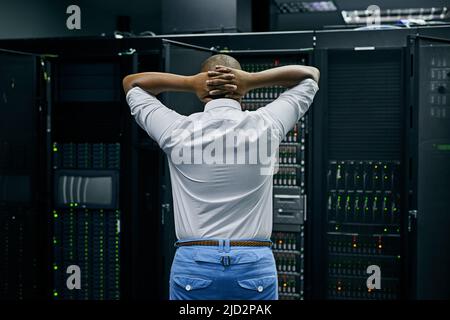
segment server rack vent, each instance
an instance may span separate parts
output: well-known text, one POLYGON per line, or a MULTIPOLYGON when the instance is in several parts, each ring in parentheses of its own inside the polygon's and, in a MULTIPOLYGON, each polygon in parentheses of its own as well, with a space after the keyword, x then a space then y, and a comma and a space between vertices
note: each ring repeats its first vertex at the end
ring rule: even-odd
POLYGON ((399 51, 383 51, 354 52, 344 51, 333 52, 330 56, 328 61, 329 69, 327 98, 328 102, 328 134, 329 158, 340 160, 351 159, 356 160, 373 159, 388 160, 401 158, 400 142, 402 121, 401 116, 401 57, 399 51))
POLYGON ((90 63, 76 62, 67 62, 60 65, 58 71, 57 83, 58 87, 57 94, 58 101, 63 102, 106 102, 119 101, 120 97, 120 81, 116 80, 120 78, 119 68, 117 64, 105 62, 90 63))

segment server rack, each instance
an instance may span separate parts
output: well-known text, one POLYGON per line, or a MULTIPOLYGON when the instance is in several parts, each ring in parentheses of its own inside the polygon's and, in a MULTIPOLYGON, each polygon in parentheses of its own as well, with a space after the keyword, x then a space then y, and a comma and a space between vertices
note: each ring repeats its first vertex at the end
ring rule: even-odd
MULTIPOLYGON (((307 174, 309 167, 308 160, 309 116, 307 112, 286 136, 279 146, 279 168, 273 179, 274 186, 273 193, 273 230, 272 237, 274 254, 278 273, 279 297, 283 300, 297 300, 304 299, 305 255, 305 224, 307 216, 307 189, 308 185, 307 174)), ((241 63, 243 70, 250 72, 257 72, 274 67, 293 64, 307 65, 310 57, 309 51, 291 50, 250 50, 231 52, 241 63)), ((279 96, 285 89, 280 87, 269 87, 250 91, 242 100, 242 109, 253 111, 268 104, 279 96)))
POLYGON ((49 151, 51 161, 50 182, 52 197, 50 201, 49 219, 52 226, 51 235, 52 261, 50 265, 52 272, 52 299, 77 300, 87 299, 100 300, 108 300, 119 299, 122 288, 121 278, 126 276, 121 268, 122 257, 120 253, 121 241, 121 224, 123 213, 129 211, 129 197, 122 190, 127 189, 127 178, 124 173, 126 165, 121 159, 128 154, 128 142, 125 133, 128 111, 124 106, 124 99, 119 79, 131 69, 130 57, 112 56, 62 56, 51 59, 52 108, 48 112, 49 123, 47 129, 51 143, 49 151), (80 278, 75 278, 77 272, 80 278))
POLYGON ((408 217, 409 249, 410 256, 408 261, 412 267, 408 279, 410 283, 410 297, 417 299, 448 299, 450 295, 449 285, 450 279, 448 272, 450 265, 450 259, 447 253, 450 251, 450 240, 448 232, 450 225, 448 211, 450 206, 448 194, 450 177, 450 111, 449 107, 450 69, 450 39, 419 36, 408 37, 408 78, 409 82, 407 99, 408 115, 405 120, 409 138, 405 158, 407 177, 407 186, 405 191, 407 202, 408 217))
POLYGON ((323 118, 314 131, 320 132, 315 141, 314 154, 318 153, 315 162, 321 165, 315 173, 315 215, 320 214, 322 221, 316 229, 314 246, 323 256, 316 256, 316 264, 322 264, 322 277, 327 279, 324 285, 316 275, 316 294, 332 299, 398 299, 402 294, 402 277, 404 221, 404 200, 401 196, 403 185, 403 153, 404 129, 402 120, 405 114, 403 98, 404 94, 403 81, 404 52, 401 48, 383 49, 370 48, 366 50, 340 49, 320 50, 316 52, 317 65, 321 70, 321 96, 313 111, 314 115, 320 114, 323 118), (374 265, 381 269, 381 289, 367 287, 368 267, 374 265))
POLYGON ((0 300, 42 299, 46 297, 45 291, 47 275, 46 263, 47 257, 46 246, 45 195, 45 158, 41 151, 46 141, 42 140, 43 127, 45 120, 44 113, 46 109, 46 89, 44 79, 45 62, 35 55, 5 50, 0 50, 0 84, 2 95, 0 102, 0 286, 0 300))

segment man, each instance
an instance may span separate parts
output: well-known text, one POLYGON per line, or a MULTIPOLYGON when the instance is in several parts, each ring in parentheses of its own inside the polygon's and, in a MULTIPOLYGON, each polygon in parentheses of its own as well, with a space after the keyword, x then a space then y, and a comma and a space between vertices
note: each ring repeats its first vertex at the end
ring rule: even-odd
POLYGON ((132 113, 139 125, 155 140, 168 156, 173 195, 177 248, 170 275, 170 299, 278 299, 277 273, 270 240, 272 229, 272 197, 274 161, 274 149, 294 126, 308 109, 318 89, 319 71, 313 67, 294 65, 275 68, 255 73, 243 72, 238 61, 228 55, 215 55, 204 61, 200 73, 190 76, 151 72, 130 75, 124 78, 123 84, 132 113), (199 99, 205 103, 204 111, 187 116, 183 116, 163 105, 155 96, 164 91, 187 91, 195 93, 199 99), (283 86, 289 88, 270 104, 251 112, 241 110, 240 100, 250 90, 268 86, 283 86))

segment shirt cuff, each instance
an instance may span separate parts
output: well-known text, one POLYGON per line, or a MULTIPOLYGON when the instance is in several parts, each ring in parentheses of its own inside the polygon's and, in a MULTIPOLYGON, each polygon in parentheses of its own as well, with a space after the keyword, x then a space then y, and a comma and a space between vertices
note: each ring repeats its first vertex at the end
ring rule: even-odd
POLYGON ((313 87, 315 94, 319 89, 319 87, 316 81, 310 78, 308 78, 303 80, 298 84, 301 85, 309 85, 313 87))
POLYGON ((130 89, 126 94, 126 100, 128 103, 130 95, 134 93, 135 92, 146 93, 146 91, 139 87, 134 87, 130 89))

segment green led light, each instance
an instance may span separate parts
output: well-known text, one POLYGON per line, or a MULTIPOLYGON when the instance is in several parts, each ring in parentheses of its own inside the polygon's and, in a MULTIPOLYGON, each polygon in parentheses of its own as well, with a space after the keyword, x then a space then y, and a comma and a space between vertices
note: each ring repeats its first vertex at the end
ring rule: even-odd
POLYGON ((58 292, 55 291, 53 294, 54 297, 57 297, 59 295, 58 292))
POLYGON ((400 259, 402 257, 399 255, 398 254, 397 259, 400 259))
POLYGON ((57 147, 53 147, 53 152, 57 152, 58 150, 58 148, 57 147))
POLYGON ((55 239, 53 239, 53 244, 56 245, 57 244, 57 240, 55 239))
POLYGON ((388 231, 387 228, 384 228, 384 232, 387 232, 388 231))
POLYGON ((450 144, 433 144, 433 148, 434 147, 441 151, 450 151, 450 144))
POLYGON ((53 268, 54 270, 58 270, 58 266, 56 265, 54 265, 53 268))
POLYGON ((53 215, 55 219, 58 218, 58 214, 57 213, 53 213, 55 214, 53 215))

